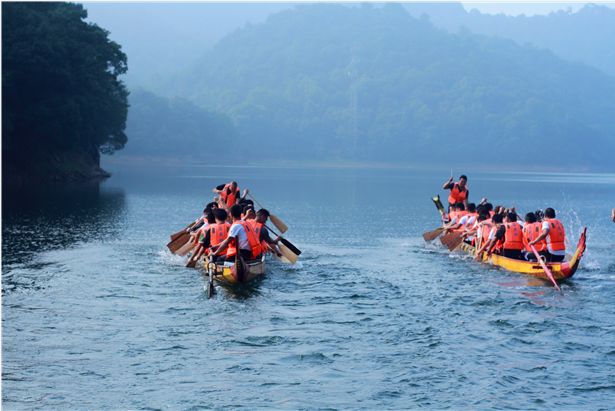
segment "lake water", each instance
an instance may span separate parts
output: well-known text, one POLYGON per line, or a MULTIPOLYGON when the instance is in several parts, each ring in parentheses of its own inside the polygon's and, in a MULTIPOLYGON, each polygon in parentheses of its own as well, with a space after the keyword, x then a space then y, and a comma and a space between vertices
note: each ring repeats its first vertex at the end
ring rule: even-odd
POLYGON ((588 249, 578 273, 562 285, 562 295, 546 283, 473 262, 423 242, 421 234, 438 226, 438 215, 429 198, 439 190, 450 170, 424 172, 408 169, 229 168, 194 166, 137 174, 123 170, 101 185, 4 193, 2 245, 2 396, 4 409, 158 409, 191 410, 203 408, 370 409, 429 408, 612 409, 615 400, 615 224, 609 221, 610 209, 615 206, 615 175, 599 174, 468 173, 472 200, 487 196, 493 203, 512 205, 523 211, 554 206, 565 224, 570 243, 575 245, 583 225, 588 227, 588 249), (271 261, 264 279, 236 293, 221 287, 210 301, 202 290, 206 280, 199 271, 184 268, 182 259, 166 251, 168 236, 199 215, 214 186, 235 178, 290 227, 286 236, 304 252, 295 267, 271 261))

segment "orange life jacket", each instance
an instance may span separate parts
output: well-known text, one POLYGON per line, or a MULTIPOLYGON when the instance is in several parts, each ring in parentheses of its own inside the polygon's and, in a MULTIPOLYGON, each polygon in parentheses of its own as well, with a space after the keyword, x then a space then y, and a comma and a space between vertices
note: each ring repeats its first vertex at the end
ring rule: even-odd
POLYGON ((504 249, 515 250, 521 250, 524 248, 523 239, 523 234, 522 227, 516 222, 509 223, 505 223, 506 228, 503 246, 504 249))
MULTIPOLYGON (((250 224, 255 233, 257 238, 260 241, 262 231, 265 224, 257 222, 255 219, 251 219, 246 221, 250 224)), ((265 253, 269 252, 269 246, 264 240, 262 241, 261 242, 261 250, 264 254, 265 253)))
MULTIPOLYGON (((251 258, 254 259, 258 257, 262 252, 262 248, 259 239, 254 230, 247 222, 243 221, 239 221, 235 223, 241 225, 244 229, 247 235, 249 245, 252 253, 251 258)), ((233 239, 229 244, 227 251, 226 258, 234 257, 237 253, 237 239, 233 239)))
POLYGON ((487 240, 488 242, 490 232, 493 226, 492 222, 489 220, 485 220, 479 224, 479 226, 477 230, 477 238, 480 237, 481 239, 481 244, 486 244, 487 240))
POLYGON ((210 243, 211 247, 217 246, 223 242, 227 238, 229 229, 230 229, 230 224, 226 223, 221 224, 217 223, 215 224, 211 224, 209 228, 210 236, 210 243))
POLYGON ((238 186, 235 192, 230 191, 230 184, 226 184, 223 189, 220 195, 222 200, 223 200, 228 208, 235 204, 236 200, 239 198, 240 194, 240 190, 238 186))
POLYGON ((550 250, 555 251, 565 251, 565 231, 563 225, 559 220, 555 219, 551 219, 545 218, 544 221, 549 223, 549 233, 546 238, 546 242, 550 250))
POLYGON ((467 198, 468 191, 466 186, 463 190, 461 189, 458 182, 455 182, 451 191, 448 200, 449 204, 459 203, 463 203, 467 198))
MULTIPOLYGON (((537 238, 541 235, 542 231, 542 225, 539 221, 534 223, 526 223, 523 228, 524 242, 525 248, 527 252, 532 252, 529 243, 537 238)), ((544 239, 534 245, 534 246, 538 252, 544 251, 546 248, 546 242, 544 239)))

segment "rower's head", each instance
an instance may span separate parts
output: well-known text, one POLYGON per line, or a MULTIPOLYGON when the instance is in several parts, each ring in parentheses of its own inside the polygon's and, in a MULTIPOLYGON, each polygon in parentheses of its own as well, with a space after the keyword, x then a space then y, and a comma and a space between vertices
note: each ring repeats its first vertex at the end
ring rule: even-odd
POLYGON ((515 212, 509 211, 506 215, 506 219, 508 223, 516 222, 517 220, 517 215, 515 212))
POLYGON ((465 175, 461 175, 458 183, 461 188, 464 188, 466 186, 467 182, 467 176, 465 175))
POLYGON ((228 217, 228 213, 223 209, 219 208, 217 208, 213 210, 214 218, 215 216, 215 220, 218 224, 222 224, 225 223, 228 217))
POLYGON ((235 181, 231 181, 230 186, 230 187, 232 191, 236 191, 238 186, 238 183, 235 181))
POLYGON ((488 212, 493 211, 493 205, 490 203, 488 202, 484 204, 484 205, 488 212))
POLYGON ((492 222, 495 224, 502 224, 503 220, 503 214, 495 214, 492 218, 492 222))
POLYGON ((554 209, 549 207, 550 208, 546 208, 544 212, 544 217, 547 218, 551 219, 556 217, 555 211, 554 209))
POLYGON ((254 208, 250 205, 246 205, 243 209, 243 211, 242 216, 244 220, 250 219, 254 219, 256 216, 254 210, 254 208))
POLYGON ((477 212, 476 211, 476 207, 475 203, 469 203, 468 206, 467 211, 471 213, 477 212))
POLYGON ((211 209, 207 209, 204 214, 204 216, 208 224, 212 224, 215 223, 215 218, 213 213, 211 209))
POLYGON ((464 203, 457 203, 456 206, 455 206, 458 211, 465 211, 465 207, 464 203))
POLYGON ((266 209, 259 209, 256 214, 256 221, 259 223, 265 224, 270 215, 269 211, 266 209))
POLYGON ((537 221, 536 216, 533 212, 528 212, 525 216, 525 222, 529 224, 535 223, 537 221))
POLYGON ((484 210, 480 212, 477 218, 478 222, 486 221, 486 220, 490 219, 490 215, 488 211, 484 210))
POLYGON ((539 209, 534 212, 534 213, 538 222, 542 221, 544 217, 544 214, 542 210, 540 209, 539 209))
POLYGON ((238 204, 234 204, 230 209, 231 216, 233 219, 234 220, 240 220, 242 215, 243 209, 243 207, 242 206, 238 204))
POLYGON ((497 205, 494 210, 494 213, 497 214, 501 214, 503 211, 504 207, 501 205, 497 205))

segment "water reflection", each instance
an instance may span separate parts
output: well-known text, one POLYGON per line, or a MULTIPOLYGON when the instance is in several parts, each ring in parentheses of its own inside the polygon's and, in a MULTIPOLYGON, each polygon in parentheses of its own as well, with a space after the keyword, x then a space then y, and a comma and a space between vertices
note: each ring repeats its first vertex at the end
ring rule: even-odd
POLYGON ((117 238, 122 226, 126 207, 124 190, 116 188, 108 188, 98 183, 73 185, 56 185, 34 186, 27 189, 15 188, 3 188, 2 233, 2 252, 3 280, 7 280, 13 268, 17 265, 27 263, 33 253, 65 248, 83 241, 117 238))

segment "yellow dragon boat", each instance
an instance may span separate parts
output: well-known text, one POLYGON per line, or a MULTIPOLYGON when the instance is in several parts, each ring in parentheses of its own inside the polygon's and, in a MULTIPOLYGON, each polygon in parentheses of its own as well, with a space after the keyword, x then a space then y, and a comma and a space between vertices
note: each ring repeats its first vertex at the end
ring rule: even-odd
MULTIPOLYGON (((495 266, 500 267, 509 271, 523 274, 546 280, 550 280, 548 276, 541 265, 537 262, 527 261, 508 258, 500 255, 494 254, 489 255, 483 252, 481 257, 483 262, 495 266)), ((585 226, 582 231, 574 253, 568 261, 549 263, 545 263, 552 273, 555 280, 560 281, 567 279, 573 276, 577 270, 586 248, 587 229, 585 226)), ((474 256, 477 250, 474 246, 463 241, 457 249, 474 256)), ((443 216, 445 211, 438 195, 432 199, 441 215, 443 216)))

